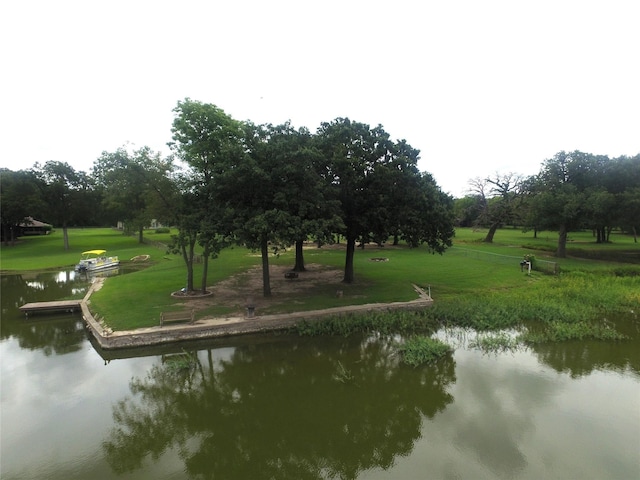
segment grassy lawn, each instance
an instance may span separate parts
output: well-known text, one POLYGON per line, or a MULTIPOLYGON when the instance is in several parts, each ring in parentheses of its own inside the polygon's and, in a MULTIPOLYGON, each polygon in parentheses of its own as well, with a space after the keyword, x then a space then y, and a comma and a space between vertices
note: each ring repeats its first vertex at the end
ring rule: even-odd
MULTIPOLYGON (((389 246, 381 247, 370 246, 355 251, 355 284, 339 286, 344 290, 344 298, 335 298, 336 285, 319 286, 316 290, 262 311, 268 313, 319 309, 340 305, 400 301, 417 298, 411 283, 430 289, 437 305, 444 305, 461 315, 482 311, 485 306, 498 310, 500 305, 510 305, 513 312, 526 317, 523 305, 542 311, 551 298, 558 308, 549 310, 548 316, 559 316, 563 305, 579 312, 585 302, 597 308, 612 308, 640 302, 639 292, 640 266, 632 264, 583 258, 613 251, 636 258, 640 248, 630 236, 614 235, 610 244, 597 245, 588 231, 570 235, 569 255, 578 250, 582 256, 556 260, 552 255, 557 243, 557 233, 539 232, 537 238, 515 229, 504 229, 497 232, 492 245, 481 242, 486 232, 458 228, 453 248, 442 255, 432 255, 424 248, 413 249, 389 246), (520 270, 519 261, 526 253, 534 253, 537 259, 558 261, 562 275, 552 276, 535 271, 528 275, 520 270), (612 281, 613 272, 628 272, 621 281, 612 281), (579 272, 588 272, 592 280, 585 285, 579 272), (599 278, 606 279, 606 284, 598 285, 599 278), (571 279, 563 279, 572 272, 576 272, 571 279), (371 261, 381 257, 387 261, 371 261)), ((63 251, 61 230, 44 237, 26 237, 17 245, 0 249, 0 267, 3 272, 33 270, 75 265, 84 250, 102 248, 119 257, 124 264, 132 257, 143 254, 151 255, 149 267, 134 273, 109 278, 101 289, 92 296, 92 309, 117 330, 157 325, 160 312, 182 308, 170 294, 185 286, 186 268, 180 256, 166 254, 163 248, 137 242, 137 237, 131 237, 110 229, 71 229, 69 233, 71 251, 63 251)), ((244 248, 234 247, 223 251, 218 259, 210 261, 208 280, 210 286, 260 264, 260 256, 244 248)), ((344 248, 334 246, 305 250, 306 265, 317 264, 343 269, 344 248)), ((271 265, 293 266, 294 252, 290 250, 270 259, 271 265)), ((221 315, 229 312, 229 307, 213 304, 199 315, 221 315)), ((168 241, 170 235, 147 232, 148 241, 168 241)), ((200 282, 201 265, 196 265, 194 279, 197 286, 200 282)))
MULTIPOLYGON (((2 272, 46 269, 60 267, 73 266, 78 263, 82 252, 94 249, 105 249, 109 254, 118 256, 121 262, 125 263, 134 256, 144 254, 150 254, 152 261, 157 261, 165 255, 165 249, 152 247, 148 244, 139 244, 136 236, 125 235, 120 231, 114 229, 100 228, 87 228, 85 229, 68 229, 69 251, 64 250, 62 230, 55 230, 52 234, 45 236, 33 236, 21 237, 14 246, 2 246, 0 250, 0 268, 2 272)), ((167 242, 171 234, 156 234, 153 230, 145 233, 145 238, 150 241, 167 242)))

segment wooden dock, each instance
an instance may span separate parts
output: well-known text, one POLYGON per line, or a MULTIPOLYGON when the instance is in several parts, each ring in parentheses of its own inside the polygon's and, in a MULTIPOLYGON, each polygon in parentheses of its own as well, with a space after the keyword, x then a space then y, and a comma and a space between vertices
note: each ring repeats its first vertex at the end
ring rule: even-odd
POLYGON ((28 318, 29 313, 48 312, 73 312, 81 309, 81 300, 66 300, 62 301, 38 302, 28 303, 18 308, 23 311, 28 318))

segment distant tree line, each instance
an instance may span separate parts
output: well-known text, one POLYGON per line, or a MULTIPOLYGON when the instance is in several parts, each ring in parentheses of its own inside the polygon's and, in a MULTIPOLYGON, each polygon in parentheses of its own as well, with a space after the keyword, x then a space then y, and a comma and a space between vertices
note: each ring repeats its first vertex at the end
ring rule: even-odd
POLYGON ((373 127, 344 118, 321 124, 314 135, 305 128, 296 129, 288 122, 281 125, 260 125, 236 120, 214 105, 186 99, 177 103, 172 129, 171 155, 165 158, 145 147, 131 152, 124 148, 102 154, 95 162, 91 174, 76 171, 66 163, 52 160, 17 172, 5 169, 0 172, 0 190, 2 197, 2 234, 4 242, 13 242, 15 227, 30 217, 51 223, 63 230, 65 248, 69 248, 67 227, 115 225, 120 220, 143 241, 143 230, 154 218, 179 230, 170 247, 184 259, 187 270, 187 290, 195 290, 193 262, 198 249, 203 259, 202 289, 206 289, 208 264, 228 244, 239 243, 261 251, 263 270, 263 295, 270 296, 269 255, 295 244, 295 271, 305 270, 303 243, 312 240, 319 245, 343 240, 346 244, 344 283, 354 282, 354 254, 358 244, 404 241, 413 248, 426 243, 431 252, 443 253, 450 245, 454 234, 453 198, 442 192, 431 175, 418 170, 419 151, 403 140, 393 141, 382 126, 373 127))
POLYGON ((540 230, 556 230, 559 234, 556 256, 566 258, 567 233, 579 229, 591 229, 594 233, 595 241, 599 243, 609 242, 611 232, 615 227, 633 235, 636 242, 640 223, 640 155, 614 158, 577 151, 569 152, 561 151, 552 158, 544 161, 538 174, 527 178, 511 173, 469 180, 469 195, 455 200, 456 225, 461 226, 477 226, 487 228, 486 242, 491 242, 497 228, 508 225, 520 226, 535 233, 540 230))
POLYGON ((187 271, 187 290, 196 290, 193 275, 197 250, 204 262, 200 289, 206 289, 209 261, 230 243, 239 243, 260 251, 263 265, 263 295, 270 296, 269 255, 295 244, 295 271, 305 270, 303 243, 312 240, 319 245, 343 240, 346 244, 344 283, 354 282, 354 255, 357 244, 403 241, 414 248, 425 243, 432 252, 442 253, 451 245, 455 225, 487 228, 486 241, 491 243, 498 228, 513 224, 529 230, 553 229, 559 232, 557 256, 566 257, 567 232, 577 229, 592 229, 597 242, 607 242, 614 227, 636 235, 640 225, 640 156, 613 158, 580 152, 560 152, 543 163, 539 174, 527 178, 511 173, 471 179, 467 196, 455 200, 442 192, 430 174, 418 171, 419 152, 403 140, 393 141, 382 126, 372 127, 343 117, 320 125, 315 134, 287 123, 258 125, 233 119, 217 106, 186 99, 175 106, 170 156, 164 158, 147 147, 131 151, 123 147, 113 152, 105 152, 95 161, 91 173, 78 172, 65 162, 49 161, 21 171, 0 170, 1 234, 5 244, 13 243, 19 225, 34 217, 62 229, 65 248, 69 248, 67 228, 83 226, 112 226, 120 221, 143 242, 144 229, 154 219, 179 229, 169 248, 183 257, 187 271))

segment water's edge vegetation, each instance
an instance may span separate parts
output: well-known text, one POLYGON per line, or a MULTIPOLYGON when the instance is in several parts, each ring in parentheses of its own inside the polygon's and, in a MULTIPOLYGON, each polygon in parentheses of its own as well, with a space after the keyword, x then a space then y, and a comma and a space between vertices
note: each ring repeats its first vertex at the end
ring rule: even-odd
MULTIPOLYGON (((547 342, 580 340, 624 341, 626 337, 606 318, 618 314, 637 314, 640 309, 640 265, 635 261, 625 263, 597 260, 611 256, 612 251, 631 252, 630 259, 638 256, 639 247, 626 237, 618 237, 612 245, 595 245, 587 233, 574 235, 576 246, 581 252, 588 250, 588 258, 573 257, 562 261, 557 276, 534 270, 530 275, 520 270, 517 259, 534 252, 537 259, 554 261, 550 251, 556 241, 551 233, 540 233, 537 239, 516 230, 503 230, 495 237, 503 243, 483 244, 477 241, 483 234, 469 229, 458 229, 455 244, 489 254, 469 256, 453 250, 442 255, 431 255, 426 250, 397 247, 368 247, 357 252, 355 269, 358 282, 346 288, 344 298, 338 299, 324 293, 274 307, 271 313, 324 308, 343 302, 363 303, 405 301, 413 295, 411 282, 434 292, 435 306, 421 311, 374 312, 331 317, 322 322, 302 322, 291 330, 300 335, 346 335, 365 332, 399 337, 398 352, 406 362, 413 365, 437 359, 448 351, 439 341, 430 341, 439 327, 469 328, 482 333, 472 346, 487 351, 496 351, 547 342), (389 262, 370 262, 369 257, 383 254, 389 262), (504 330, 516 330, 517 336, 505 334, 504 330)), ((169 294, 183 283, 184 265, 177 256, 167 254, 162 247, 138 244, 131 238, 109 229, 87 229, 74 233, 79 250, 99 246, 125 258, 151 253, 149 267, 131 274, 110 278, 102 289, 94 294, 91 307, 114 329, 133 329, 156 324, 158 311, 171 307, 174 302, 169 294)), ((59 239, 52 235, 45 238, 30 238, 22 245, 2 249, 2 266, 17 270, 33 268, 34 256, 55 266, 59 239)), ((224 250, 211 266, 211 281, 215 283, 256 265, 259 259, 244 248, 224 250)), ((344 254, 338 249, 317 249, 308 250, 305 256, 307 262, 340 268, 344 254)), ((292 264, 293 252, 281 252, 270 260, 274 266, 292 264)), ((77 255, 65 253, 59 256, 63 265, 77 255)), ((150 237, 162 245, 163 234, 150 237)), ((216 310, 201 313, 207 315, 215 314, 216 310)))

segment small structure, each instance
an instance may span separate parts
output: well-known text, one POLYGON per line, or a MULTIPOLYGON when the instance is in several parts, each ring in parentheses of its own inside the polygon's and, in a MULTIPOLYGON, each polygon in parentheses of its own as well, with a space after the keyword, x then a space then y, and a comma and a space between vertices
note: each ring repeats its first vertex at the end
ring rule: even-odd
POLYGON ((19 224, 18 236, 35 235, 47 235, 51 233, 53 228, 52 225, 36 220, 31 217, 27 217, 24 222, 19 224))
POLYGON ((254 300, 253 302, 253 298, 249 297, 247 300, 246 309, 247 317, 252 319, 255 315, 255 311, 256 307, 254 300))
POLYGON ((530 276, 531 272, 531 261, 529 261, 525 259, 526 260, 524 260, 520 262, 521 270, 522 272, 526 268, 528 269, 528 273, 530 276))
POLYGON ((27 303, 18 308, 23 312, 28 319, 29 313, 46 312, 73 312, 81 309, 81 300, 63 300, 61 301, 39 302, 27 303))
POLYGON ((193 324, 195 321, 195 311, 192 309, 189 311, 162 312, 161 311, 160 320, 160 327, 163 327, 166 323, 187 321, 189 324, 193 324))

